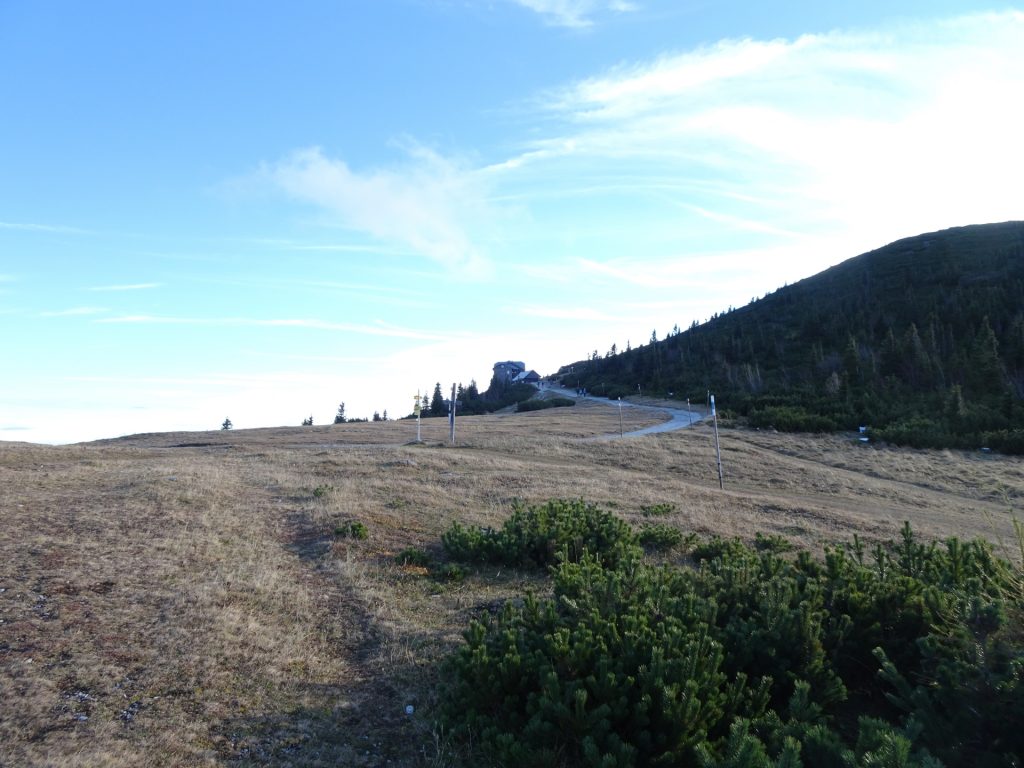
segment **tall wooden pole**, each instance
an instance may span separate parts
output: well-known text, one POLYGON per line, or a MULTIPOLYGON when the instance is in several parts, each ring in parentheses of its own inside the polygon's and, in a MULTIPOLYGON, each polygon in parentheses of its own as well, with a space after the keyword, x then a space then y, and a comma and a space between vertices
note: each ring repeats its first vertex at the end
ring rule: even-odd
POLYGON ((450 411, 449 417, 450 425, 450 441, 451 445, 455 445, 455 421, 457 401, 456 400, 456 384, 453 382, 452 389, 450 411))
POLYGON ((717 418, 714 395, 709 395, 711 412, 713 419, 718 471, 720 485, 720 489, 724 490, 724 482, 720 446, 717 418))

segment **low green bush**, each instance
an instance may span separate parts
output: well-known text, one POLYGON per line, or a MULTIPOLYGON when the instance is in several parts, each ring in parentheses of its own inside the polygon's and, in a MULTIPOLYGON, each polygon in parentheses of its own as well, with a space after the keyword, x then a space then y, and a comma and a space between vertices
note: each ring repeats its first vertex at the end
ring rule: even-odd
POLYGON ((359 521, 349 521, 337 526, 334 531, 335 538, 350 538, 360 540, 364 540, 368 538, 368 530, 365 524, 359 521))
POLYGON ((664 524, 642 526, 638 533, 639 543, 645 548, 664 552, 679 546, 684 540, 683 532, 678 529, 664 524))
POLYGON ((696 570, 647 565, 634 545, 610 560, 582 547, 579 558, 564 558, 552 569, 553 593, 548 600, 530 596, 471 623, 463 644, 446 663, 439 725, 469 745, 468 764, 551 766, 780 766, 812 768, 887 766, 917 768, 1017 765, 1024 750, 1024 604, 1022 571, 995 557, 984 542, 920 543, 907 525, 898 542, 868 550, 860 543, 827 549, 823 563, 802 552, 781 556, 782 538, 764 535, 755 549, 729 539, 712 539, 695 548, 696 570))
POLYGON ((676 509, 676 505, 672 503, 657 503, 652 505, 641 506, 640 511, 645 516, 667 516, 675 513, 676 509))
POLYGON ((434 579, 438 581, 459 583, 465 580, 466 575, 466 571, 463 567, 456 563, 447 563, 434 568, 431 575, 434 579))
POLYGON ((443 535, 442 542, 449 557, 457 561, 490 563, 516 566, 547 567, 565 559, 577 562, 586 551, 610 566, 615 565, 625 554, 636 549, 636 538, 627 524, 610 513, 578 500, 554 500, 533 506, 515 505, 512 514, 500 530, 478 527, 465 527, 456 522, 443 535))
POLYGON ((752 410, 748 415, 748 419, 751 426, 762 428, 773 428, 783 432, 808 432, 819 433, 836 431, 840 426, 832 417, 808 411, 798 406, 769 406, 759 409, 752 410))
POLYGON ((755 537, 754 548, 760 551, 770 551, 778 553, 793 551, 794 547, 793 544, 783 537, 775 534, 765 535, 758 532, 755 537))
POLYGON ((398 563, 405 566, 428 567, 432 566, 433 558, 425 551, 418 548, 407 548, 398 553, 395 558, 398 563))
POLYGON ((313 489, 313 494, 314 498, 320 499, 325 497, 335 490, 334 486, 328 485, 320 485, 313 489))

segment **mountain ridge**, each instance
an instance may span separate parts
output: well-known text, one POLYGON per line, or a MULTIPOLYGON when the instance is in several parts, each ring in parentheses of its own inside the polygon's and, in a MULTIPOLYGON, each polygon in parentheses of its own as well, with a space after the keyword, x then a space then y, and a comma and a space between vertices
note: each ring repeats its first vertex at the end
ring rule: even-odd
POLYGON ((831 431, 869 424, 878 438, 921 447, 993 447, 1019 454, 1024 448, 1024 221, 964 226, 904 238, 850 259, 724 314, 640 347, 563 366, 558 373, 566 384, 586 387, 592 394, 619 397, 641 390, 702 401, 706 392, 716 392, 722 405, 751 424, 795 431, 831 431))

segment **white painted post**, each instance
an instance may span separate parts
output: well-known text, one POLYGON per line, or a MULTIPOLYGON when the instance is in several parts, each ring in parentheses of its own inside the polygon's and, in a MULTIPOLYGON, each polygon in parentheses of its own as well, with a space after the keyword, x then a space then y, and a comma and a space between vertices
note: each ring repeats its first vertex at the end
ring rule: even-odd
POLYGON ((417 431, 416 443, 422 442, 421 437, 421 396, 418 390, 414 398, 414 412, 416 417, 417 431))

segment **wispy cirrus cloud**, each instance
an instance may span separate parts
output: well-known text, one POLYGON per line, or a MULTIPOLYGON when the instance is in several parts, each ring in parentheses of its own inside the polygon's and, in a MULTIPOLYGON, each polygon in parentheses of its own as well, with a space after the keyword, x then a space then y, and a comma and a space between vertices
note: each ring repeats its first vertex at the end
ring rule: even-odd
POLYGON ((559 320, 569 320, 593 322, 619 322, 621 318, 591 307, 565 307, 542 305, 529 305, 525 306, 516 306, 510 310, 522 315, 559 320))
POLYGON ((153 283, 118 284, 89 287, 87 290, 98 292, 122 292, 144 290, 149 290, 161 287, 161 283, 151 282, 153 283))
POLYGON ((312 252, 363 253, 367 254, 403 256, 414 255, 408 248, 398 249, 392 247, 371 245, 367 244, 310 242, 290 240, 279 238, 250 238, 242 240, 245 242, 268 246, 279 249, 302 252, 312 252))
POLYGON ((1024 92, 1024 12, 1010 11, 914 23, 906 22, 870 31, 832 33, 771 40, 736 39, 618 67, 546 94, 544 112, 562 123, 559 130, 496 167, 508 176, 550 181, 542 194, 589 200, 648 199, 654 204, 684 209, 676 227, 732 236, 738 230, 775 239, 832 232, 839 255, 852 255, 901 236, 962 224, 1024 217, 1018 182, 1024 175, 1024 153, 1019 151, 1019 136, 1024 134, 1024 111, 1009 94, 1024 92))
POLYGON ((39 312, 40 317, 72 317, 91 316, 104 313, 108 311, 107 309, 98 307, 75 307, 64 310, 50 311, 39 312))
POLYGON ((345 226, 391 245, 396 245, 428 258, 453 272, 470 277, 479 277, 489 272, 489 261, 474 234, 493 218, 487 199, 486 176, 420 145, 407 145, 407 162, 397 168, 381 168, 364 171, 353 170, 344 160, 328 158, 319 148, 302 149, 263 171, 271 180, 293 198, 312 204, 338 218, 345 226))
POLYGON ((94 234, 89 230, 69 226, 41 224, 28 222, 22 222, 0 221, 0 229, 33 232, 61 234, 94 234))
POLYGON ((635 3, 624 0, 512 0, 517 4, 541 15, 548 25, 578 29, 590 27, 594 24, 593 18, 596 13, 606 11, 621 13, 633 11, 638 7, 635 3))
POLYGON ((451 334, 433 333, 399 326, 379 321, 373 324, 361 324, 330 321, 313 318, 275 318, 267 319, 234 317, 236 318, 203 318, 148 315, 122 315, 114 317, 98 319, 95 323, 106 324, 139 324, 226 327, 287 328, 308 329, 432 341, 447 339, 451 334))

